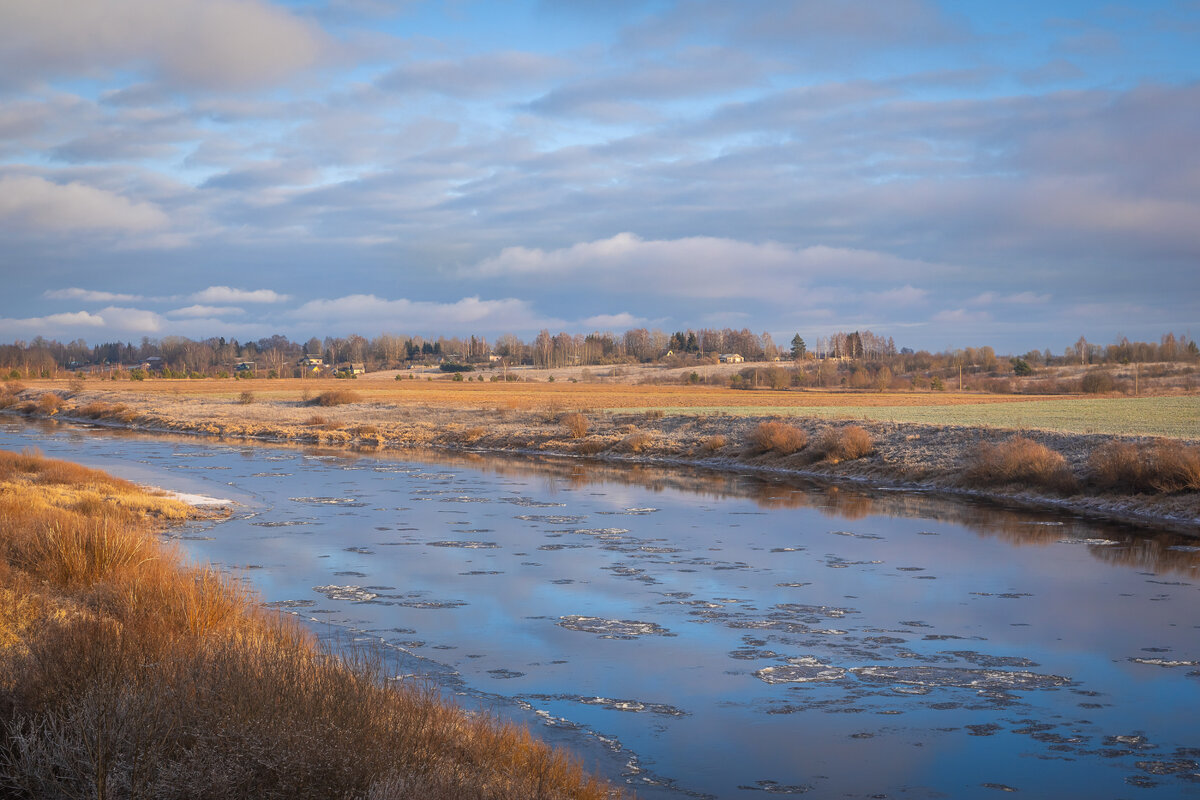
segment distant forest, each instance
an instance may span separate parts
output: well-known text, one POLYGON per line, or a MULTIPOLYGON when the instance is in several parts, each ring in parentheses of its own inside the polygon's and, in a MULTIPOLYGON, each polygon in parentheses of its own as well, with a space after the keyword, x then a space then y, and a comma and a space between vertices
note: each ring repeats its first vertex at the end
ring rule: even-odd
POLYGON ((362 364, 367 371, 402 368, 410 365, 448 363, 468 365, 498 363, 552 368, 633 364, 660 364, 679 367, 717 363, 724 356, 735 354, 748 361, 833 361, 857 363, 873 375, 885 368, 894 375, 933 370, 952 370, 1023 376, 1043 366, 1125 364, 1160 362, 1200 362, 1200 347, 1186 336, 1167 333, 1157 342, 1132 342, 1125 338, 1105 346, 1081 339, 1057 353, 1034 350, 1024 354, 998 356, 990 345, 936 353, 896 347, 893 339, 867 331, 840 332, 806 341, 799 334, 780 345, 768 333, 756 334, 747 329, 692 329, 672 333, 636 327, 623 333, 551 334, 544 329, 529 343, 509 333, 490 343, 481 336, 427 338, 382 334, 371 340, 361 336, 313 338, 301 343, 280 335, 245 342, 219 337, 196 340, 178 336, 90 345, 81 339, 65 343, 41 337, 0 346, 0 376, 11 378, 51 377, 138 368, 148 363, 163 377, 212 377, 233 375, 239 363, 253 362, 255 375, 278 377, 300 376, 300 360, 308 356, 332 367, 342 364, 362 364))

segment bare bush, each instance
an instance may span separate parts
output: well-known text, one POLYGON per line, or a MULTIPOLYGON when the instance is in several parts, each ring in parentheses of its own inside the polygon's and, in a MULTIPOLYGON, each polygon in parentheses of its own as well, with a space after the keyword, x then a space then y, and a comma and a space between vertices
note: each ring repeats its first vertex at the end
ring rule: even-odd
POLYGON ((814 445, 814 449, 826 460, 832 463, 861 458, 874 451, 874 442, 870 434, 859 425, 849 425, 842 427, 830 427, 823 430, 814 445))
POLYGON ((61 409, 64 403, 63 398, 57 394, 52 392, 45 392, 39 396, 36 402, 36 409, 39 413, 47 415, 54 415, 61 409))
POLYGON ((584 455, 594 455, 606 449, 607 445, 605 441, 599 438, 591 438, 579 442, 575 448, 575 452, 584 455))
POLYGON ((324 407, 328 407, 362 402, 362 396, 353 390, 345 389, 332 389, 317 395, 310 403, 324 407))
POLYGON ((581 413, 571 413, 562 417, 560 421, 567 430, 572 439, 579 439, 584 437, 588 433, 589 425, 587 418, 581 413))
POLYGON ((620 442, 620 448, 624 451, 637 454, 643 452, 652 446, 654 442, 654 438, 652 434, 644 431, 635 431, 630 433, 620 442))
POLYGON ((1083 392, 1097 394, 1108 393, 1114 391, 1115 387, 1113 376, 1108 370, 1090 370, 1083 377, 1081 381, 1081 388, 1083 392))
POLYGON ((777 421, 763 421, 751 433, 749 439, 752 446, 762 452, 775 452, 781 455, 789 455, 803 448, 807 443, 807 434, 802 430, 792 425, 777 421))
POLYGON ((968 482, 989 485, 1020 484, 1067 493, 1077 488, 1077 482, 1061 454, 1041 444, 1024 437, 1015 437, 999 444, 981 444, 964 476, 968 482))
POLYGON ((710 453, 714 453, 726 447, 728 443, 727 437, 723 435, 718 434, 705 438, 700 444, 700 448, 703 452, 710 453))
POLYGON ((255 401, 255 397, 252 391, 246 390, 241 392, 238 399, 238 404, 245 405, 251 404, 255 401))
POLYGON ((1092 482, 1104 489, 1120 489, 1138 492, 1160 492, 1165 493, 1200 490, 1200 447, 1187 446, 1180 442, 1169 440, 1159 440, 1152 443, 1110 442, 1095 450, 1089 459, 1089 476, 1092 482))

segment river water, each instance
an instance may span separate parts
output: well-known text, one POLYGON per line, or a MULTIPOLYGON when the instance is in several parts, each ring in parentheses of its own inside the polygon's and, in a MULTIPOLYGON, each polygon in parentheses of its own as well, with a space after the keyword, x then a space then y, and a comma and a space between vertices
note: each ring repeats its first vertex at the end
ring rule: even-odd
POLYGON ((647 798, 754 798, 777 794, 829 797, 977 798, 1015 790, 1027 797, 1200 797, 1200 540, 1174 534, 903 492, 884 492, 752 476, 561 460, 418 453, 360 453, 134 434, 104 429, 0 420, 0 449, 31 447, 149 484, 232 499, 238 504, 231 520, 187 526, 172 534, 195 560, 214 563, 250 581, 267 603, 295 614, 329 640, 381 644, 394 674, 432 681, 463 704, 517 720, 576 752, 588 765, 647 798))

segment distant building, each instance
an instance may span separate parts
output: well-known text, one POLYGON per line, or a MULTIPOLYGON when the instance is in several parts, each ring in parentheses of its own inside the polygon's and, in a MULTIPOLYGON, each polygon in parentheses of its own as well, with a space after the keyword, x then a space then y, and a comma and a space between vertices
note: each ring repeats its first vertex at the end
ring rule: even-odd
POLYGON ((337 365, 336 372, 340 374, 357 375, 365 374, 365 364, 358 362, 342 362, 337 365))
POLYGON ((252 373, 256 371, 256 364, 252 361, 245 361, 235 364, 235 373, 245 373, 249 372, 252 373))
POLYGON ((735 353, 719 354, 719 361, 722 363, 743 363, 745 359, 739 354, 735 353))
POLYGON ((325 366, 323 358, 319 355, 304 355, 297 363, 300 368, 310 374, 318 374, 324 370, 325 366))

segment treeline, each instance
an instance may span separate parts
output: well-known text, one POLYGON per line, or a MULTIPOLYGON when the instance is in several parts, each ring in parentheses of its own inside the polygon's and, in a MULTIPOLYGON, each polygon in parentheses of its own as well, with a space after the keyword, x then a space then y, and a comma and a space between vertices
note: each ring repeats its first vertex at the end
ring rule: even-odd
POLYGON ((1133 342, 1125 338, 1104 346, 1081 338, 1057 354, 1045 349, 1000 357, 990 345, 935 353, 896 347, 892 338, 865 331, 839 332, 814 338, 810 346, 798 333, 784 347, 776 344, 769 333, 756 334, 747 329, 689 329, 672 333, 635 327, 622 333, 552 334, 544 329, 528 343, 509 333, 490 343, 483 336, 425 338, 384 333, 371 339, 361 336, 311 338, 303 343, 278 334, 246 343, 220 337, 195 340, 173 335, 156 340, 145 337, 138 343, 109 342, 90 346, 82 339, 64 343, 42 337, 0 345, 0 375, 15 377, 54 376, 72 372, 124 368, 152 361, 157 369, 180 377, 231 374, 238 363, 254 362, 256 374, 286 377, 298 374, 298 362, 305 357, 318 357, 331 367, 346 363, 363 364, 367 370, 399 368, 416 363, 478 364, 492 362, 548 368, 653 363, 681 366, 714 364, 725 355, 738 355, 746 361, 832 361, 862 366, 876 383, 883 368, 895 375, 923 372, 1014 374, 1021 377, 1046 366, 1194 362, 1200 360, 1197 343, 1185 335, 1167 333, 1157 342, 1133 342))

